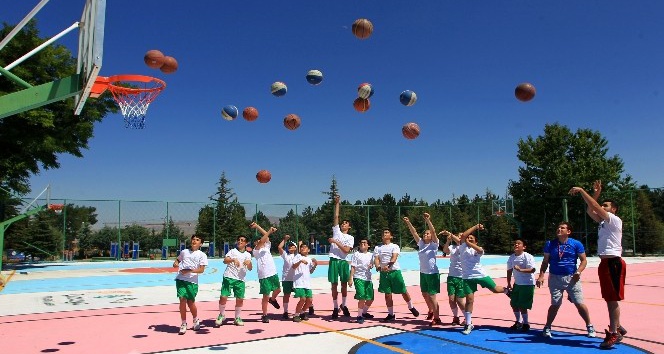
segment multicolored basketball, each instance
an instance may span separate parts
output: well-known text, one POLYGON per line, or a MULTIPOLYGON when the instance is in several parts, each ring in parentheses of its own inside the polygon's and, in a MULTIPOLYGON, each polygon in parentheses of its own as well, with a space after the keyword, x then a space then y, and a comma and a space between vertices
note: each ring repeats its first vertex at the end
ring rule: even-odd
POLYGON ((271 93, 275 96, 279 97, 284 96, 287 92, 287 87, 285 83, 281 82, 274 82, 271 86, 271 93))
POLYGON ((367 19, 357 19, 352 25, 352 31, 355 36, 360 39, 366 39, 372 34, 373 30, 373 24, 367 19))
POLYGON ((353 105, 355 109, 359 112, 366 112, 370 107, 370 100, 359 97, 354 101, 353 105))
POLYGON ((271 173, 267 170, 261 170, 256 174, 256 178, 259 183, 268 183, 271 179, 271 173))
POLYGON ((258 117, 259 114, 257 109, 253 107, 246 107, 243 111, 243 118, 248 121, 255 121, 258 117))
POLYGON ((230 105, 226 105, 228 106, 223 107, 221 112, 222 116, 225 120, 231 121, 237 118, 238 114, 238 110, 236 106, 230 105))
POLYGON ((298 115, 294 114, 288 114, 284 119, 284 125, 287 129, 291 130, 295 130, 296 129, 300 126, 301 122, 300 118, 298 115))
POLYGON ((164 55, 161 51, 157 50, 148 50, 144 56, 144 61, 147 66, 154 69, 158 69, 162 67, 164 64, 164 60, 165 56, 164 55))
POLYGON ((399 99, 402 104, 406 106, 411 106, 415 104, 417 100, 417 96, 414 91, 409 90, 405 90, 400 94, 400 98, 399 99))
POLYGON ((176 59, 170 56, 165 56, 163 60, 163 64, 160 68, 161 71, 168 74, 173 73, 178 70, 178 63, 176 59))
POLYGON ((373 96, 374 92, 374 90, 371 84, 367 83, 363 83, 359 85, 358 90, 358 95, 360 98, 367 99, 373 96))
POLYGON ((532 84, 528 83, 521 83, 516 87, 515 91, 515 95, 517 99, 523 102, 526 102, 531 100, 535 97, 536 93, 536 89, 535 88, 532 84))
POLYGON ((323 79, 323 75, 321 71, 313 69, 315 70, 309 70, 306 76, 306 80, 311 84, 313 85, 317 85, 321 83, 323 79))
POLYGON ((410 140, 418 137, 420 133, 420 129, 418 125, 416 123, 410 122, 411 123, 406 123, 402 128, 402 133, 405 138, 410 140))

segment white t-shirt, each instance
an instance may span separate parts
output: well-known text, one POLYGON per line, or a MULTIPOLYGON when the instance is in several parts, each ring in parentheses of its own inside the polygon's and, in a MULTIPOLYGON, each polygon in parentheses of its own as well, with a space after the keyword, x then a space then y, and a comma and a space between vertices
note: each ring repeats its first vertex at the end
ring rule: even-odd
POLYGON ((459 248, 459 252, 461 253, 462 275, 462 279, 474 279, 483 278, 487 276, 483 268, 480 263, 480 259, 483 253, 476 252, 473 248, 469 247, 465 242, 459 248))
POLYGON ((609 220, 602 220, 599 225, 598 232, 598 255, 603 255, 622 256, 622 251, 621 241, 622 237, 622 220, 614 214, 609 212, 609 220))
POLYGON ((367 251, 363 253, 359 251, 353 253, 351 263, 351 267, 355 267, 355 271, 353 277, 355 279, 359 279, 367 281, 371 281, 371 267, 373 264, 373 253, 367 251))
POLYGON ((418 242, 418 246, 419 248, 418 253, 420 265, 420 272, 424 274, 438 274, 439 272, 436 262, 436 255, 438 250, 439 244, 432 241, 427 244, 420 238, 418 242))
POLYGON ((257 259, 257 270, 259 279, 264 279, 277 274, 276 266, 272 255, 270 252, 271 246, 271 242, 267 241, 260 249, 254 248, 252 252, 254 257, 257 259))
POLYGON ((238 267, 233 263, 226 264, 226 268, 222 277, 244 281, 248 270, 244 263, 247 259, 251 261, 251 254, 246 251, 240 251, 236 248, 233 248, 227 253, 225 257, 230 257, 231 259, 238 260, 240 264, 240 267, 238 267))
POLYGON ((313 263, 311 258, 307 257, 297 254, 293 259, 293 265, 303 259, 304 259, 308 262, 307 264, 301 263, 299 265, 295 270, 294 268, 293 287, 295 289, 300 288, 307 289, 311 289, 311 278, 310 274, 313 267, 313 263))
POLYGON ((531 268, 535 268, 535 261, 533 256, 525 251, 520 255, 513 254, 508 258, 507 265, 507 269, 513 269, 514 285, 535 285, 535 272, 530 273, 526 273, 514 270, 514 266, 517 265, 522 269, 531 268))
MULTIPOLYGON (((400 254, 400 247, 393 243, 386 244, 380 245, 375 247, 374 252, 375 256, 379 257, 379 261, 381 266, 387 266, 391 260, 393 254, 400 254)), ((397 257, 397 259, 391 268, 393 270, 400 270, 399 262, 397 257)))
POLYGON ((177 258, 179 262, 178 273, 175 279, 180 280, 187 281, 193 283, 198 283, 198 273, 186 272, 188 273, 180 273, 181 270, 189 269, 193 270, 198 268, 202 265, 208 266, 208 261, 207 257, 205 253, 199 250, 193 252, 189 249, 185 249, 180 252, 177 258))
POLYGON ((293 261, 297 253, 291 254, 286 251, 286 250, 283 250, 281 256, 284 262, 282 270, 282 281, 293 281, 294 274, 294 270, 291 266, 295 263, 293 261))
POLYGON ((451 244, 448 247, 450 251, 450 265, 448 275, 454 277, 462 278, 463 273, 462 272, 461 255, 460 250, 460 246, 451 244))
MULTIPOLYGON (((344 245, 352 248, 354 245, 354 237, 348 234, 342 233, 338 224, 332 227, 333 239, 340 242, 344 245)), ((330 244, 329 257, 334 258, 345 260, 347 255, 344 251, 335 244, 330 244)))

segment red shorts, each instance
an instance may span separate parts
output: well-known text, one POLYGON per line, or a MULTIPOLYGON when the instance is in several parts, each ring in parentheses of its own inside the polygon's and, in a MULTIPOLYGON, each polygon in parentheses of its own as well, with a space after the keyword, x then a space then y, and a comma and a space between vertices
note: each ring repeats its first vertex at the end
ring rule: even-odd
POLYGON ((602 298, 607 301, 619 301, 624 299, 624 289, 626 273, 626 264, 621 257, 617 257, 613 258, 606 258, 602 259, 598 268, 599 281, 600 283, 602 298))

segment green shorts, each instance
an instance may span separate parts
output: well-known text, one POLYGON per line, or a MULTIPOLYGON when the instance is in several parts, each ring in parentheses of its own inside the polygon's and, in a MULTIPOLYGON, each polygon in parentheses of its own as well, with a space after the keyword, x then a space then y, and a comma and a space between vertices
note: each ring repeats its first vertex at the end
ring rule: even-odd
POLYGON ((393 293, 398 294, 403 294, 407 292, 406 288, 405 283, 402 276, 401 270, 395 270, 387 272, 380 272, 379 285, 378 290, 380 293, 391 294, 393 293))
POLYGON ((294 291, 294 297, 297 298, 312 298, 313 296, 312 291, 311 289, 299 288, 295 288, 294 291))
POLYGON ((245 295, 245 282, 240 280, 229 278, 224 277, 222 281, 221 292, 221 297, 228 297, 233 293, 236 299, 244 299, 245 295))
POLYGON ((177 296, 179 298, 185 298, 188 300, 194 300, 198 292, 198 284, 182 280, 176 280, 176 284, 177 296))
POLYGON ((350 278, 350 264, 345 260, 329 257, 328 276, 328 281, 331 283, 338 283, 339 281, 344 282, 348 282, 350 278))
POLYGON ((534 297, 535 285, 514 285, 512 291, 510 295, 510 304, 512 308, 519 309, 526 309, 530 310, 532 307, 534 297))
POLYGON ((420 288, 422 292, 427 294, 434 295, 440 293, 440 274, 438 273, 432 274, 420 273, 420 288))
POLYGON ((461 277, 447 276, 447 290, 448 296, 456 296, 457 298, 461 298, 465 297, 470 289, 468 289, 464 281, 461 277))
POLYGON ((492 289, 494 289, 496 286, 495 282, 488 276, 481 278, 464 279, 464 282, 467 286, 470 291, 468 294, 473 293, 477 291, 477 285, 479 285, 483 288, 492 289))
POLYGON ((284 295, 285 294, 289 294, 293 293, 294 290, 293 285, 293 281, 282 281, 281 283, 284 295))
POLYGON ((260 286, 259 294, 267 295, 268 294, 274 290, 280 289, 280 283, 279 278, 276 274, 269 277, 263 279, 259 279, 259 288, 260 286))
POLYGON ((355 292, 354 299, 359 300, 374 300, 374 290, 372 281, 368 281, 360 279, 354 279, 355 292))

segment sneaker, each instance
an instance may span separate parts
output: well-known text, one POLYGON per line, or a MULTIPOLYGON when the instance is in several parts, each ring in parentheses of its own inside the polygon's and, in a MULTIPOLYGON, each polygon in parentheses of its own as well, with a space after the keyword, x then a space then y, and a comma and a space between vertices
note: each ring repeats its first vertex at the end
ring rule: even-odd
POLYGON ((315 314, 314 309, 313 305, 312 307, 311 305, 308 310, 308 312, 309 316, 313 316, 315 314))
POLYGON ((261 318, 261 322, 265 323, 269 323, 269 319, 268 315, 262 315, 261 318))
POLYGON ((600 348, 603 349, 607 349, 611 348, 618 342, 618 338, 619 334, 617 333, 612 333, 605 329, 605 333, 606 337, 602 343, 600 343, 600 348))
POLYGON ((348 306, 341 305, 340 308, 342 311, 344 316, 346 317, 350 317, 350 312, 348 308, 346 307, 348 306))
POLYGON ((356 319, 356 321, 359 325, 360 324, 364 323, 364 317, 360 316, 359 315, 356 319))
POLYGON ((282 316, 283 319, 290 319, 289 314, 286 312, 284 312, 282 316))
POLYGON ((508 328, 511 330, 516 331, 521 330, 522 326, 523 325, 519 322, 515 322, 511 327, 508 328))
POLYGON ((472 331, 474 329, 474 325, 472 324, 467 324, 466 326, 465 324, 464 331, 463 329, 462 334, 467 335, 469 335, 472 331))
POLYGON ((234 325, 239 326, 244 326, 244 323, 242 319, 238 317, 234 319, 234 325))
POLYGON ((366 312, 362 314, 362 318, 363 317, 366 319, 373 319, 374 317, 375 316, 367 312, 366 312))
POLYGON ((419 312, 418 310, 413 307, 408 309, 410 310, 411 314, 412 313, 414 317, 418 317, 420 313, 419 312))
POLYGON ((332 315, 332 319, 338 319, 339 315, 339 310, 338 308, 334 308, 333 311, 332 315))
POLYGON ((452 321, 451 324, 452 325, 459 325, 461 324, 460 319, 458 316, 454 316, 452 321))
POLYGON ((595 338, 596 336, 596 332, 593 325, 588 325, 587 328, 587 337, 591 338, 595 338))
POLYGON ((393 314, 389 314, 381 321, 384 322, 391 322, 395 320, 396 316, 393 314))
POLYGON ((217 327, 222 326, 225 319, 226 318, 222 315, 218 315, 218 316, 215 321, 215 324, 217 327))
POLYGON ((193 330, 195 331, 199 331, 200 329, 200 322, 197 318, 197 320, 194 320, 193 326, 193 330))
POLYGON ((274 308, 279 309, 280 309, 280 306, 276 299, 269 298, 268 301, 274 308))
POLYGON ((295 315, 297 316, 293 316, 293 322, 301 322, 302 320, 299 316, 295 315))
POLYGON ((184 335, 186 333, 187 329, 187 325, 186 323, 182 323, 179 330, 178 334, 180 335, 184 335))
POLYGON ((552 338, 551 328, 549 327, 544 327, 542 333, 543 336, 548 338, 552 338))
POLYGON ((530 325, 526 323, 527 324, 522 324, 520 331, 523 332, 528 332, 530 329, 530 325))
POLYGON ((426 320, 432 320, 433 318, 433 312, 428 312, 427 315, 426 320))
POLYGON ((627 333, 626 329, 623 328, 625 327, 620 326, 617 331, 618 332, 618 336, 617 343, 623 342, 622 341, 624 337, 627 333))
POLYGON ((442 325, 443 324, 440 318, 436 318, 432 319, 432 320, 430 324, 430 326, 442 325))
POLYGON ((510 297, 511 298, 512 289, 506 288, 505 288, 504 292, 506 296, 510 297))
POLYGON ((299 317, 304 321, 308 321, 309 319, 308 314, 304 313, 301 313, 299 317))

